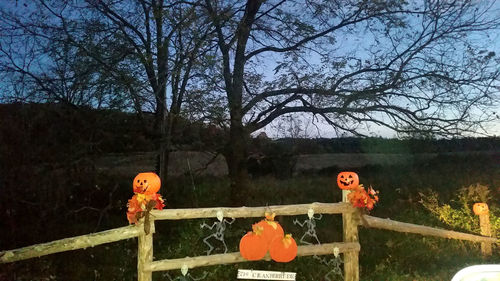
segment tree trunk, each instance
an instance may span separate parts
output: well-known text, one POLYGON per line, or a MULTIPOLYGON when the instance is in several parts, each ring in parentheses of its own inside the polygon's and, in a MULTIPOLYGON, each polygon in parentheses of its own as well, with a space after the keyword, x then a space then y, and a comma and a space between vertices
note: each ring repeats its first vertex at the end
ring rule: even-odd
POLYGON ((156 119, 158 136, 159 138, 157 146, 158 154, 158 163, 157 172, 162 182, 165 183, 167 179, 168 169, 168 165, 170 146, 170 140, 169 131, 170 133, 168 118, 168 112, 166 109, 166 100, 165 102, 166 87, 161 87, 160 93, 157 94, 157 106, 156 119))
POLYGON ((229 141, 226 146, 225 155, 228 166, 229 177, 230 181, 230 192, 231 204, 234 206, 241 206, 245 205, 249 187, 250 184, 247 167, 247 145, 248 135, 241 122, 232 122, 229 141))
MULTIPOLYGON (((246 46, 255 17, 263 1, 248 0, 246 4, 245 11, 240 23, 236 32, 237 41, 232 75, 228 75, 230 71, 228 67, 224 68, 226 84, 226 89, 230 110, 231 121, 229 146, 228 161, 228 167, 230 180, 231 194, 231 200, 233 205, 244 205, 248 194, 250 185, 249 180, 247 165, 248 148, 247 147, 249 135, 243 123, 243 109, 242 111, 244 71, 246 62, 245 53, 246 46), (232 77, 232 81, 227 78, 232 77)), ((221 51, 226 54, 225 59, 225 65, 229 65, 227 45, 221 51)))
POLYGON ((169 153, 170 151, 170 137, 169 120, 166 97, 168 67, 167 62, 169 55, 169 51, 168 46, 164 43, 168 41, 163 35, 163 18, 162 14, 163 6, 163 1, 156 2, 152 2, 153 13, 155 17, 156 30, 157 64, 157 86, 158 92, 155 93, 155 96, 157 104, 157 122, 159 122, 160 141, 159 146, 159 177, 164 185, 167 181, 169 153))
POLYGON ((173 135, 175 132, 178 121, 178 110, 173 106, 169 112, 168 112, 166 121, 165 122, 165 128, 161 142, 161 146, 160 151, 161 151, 160 160, 160 176, 162 183, 166 183, 168 179, 168 175, 169 157, 171 150, 172 152, 173 140, 173 135))
POLYGON ((243 96, 243 86, 246 59, 245 54, 246 46, 254 20, 263 1, 247 0, 245 11, 236 31, 235 36, 237 38, 234 56, 233 73, 230 68, 231 44, 226 44, 219 16, 209 0, 206 0, 206 6, 211 16, 217 31, 218 43, 223 59, 223 73, 231 120, 230 125, 230 136, 225 148, 225 155, 228 167, 230 182, 231 204, 237 206, 245 204, 245 199, 248 194, 249 184, 249 179, 247 167, 247 141, 250 136, 243 123, 243 112, 242 108, 243 96))
POLYGON ((166 183, 168 179, 168 171, 169 159, 170 147, 166 140, 161 140, 160 146, 159 149, 159 156, 157 172, 161 180, 163 187, 166 183))

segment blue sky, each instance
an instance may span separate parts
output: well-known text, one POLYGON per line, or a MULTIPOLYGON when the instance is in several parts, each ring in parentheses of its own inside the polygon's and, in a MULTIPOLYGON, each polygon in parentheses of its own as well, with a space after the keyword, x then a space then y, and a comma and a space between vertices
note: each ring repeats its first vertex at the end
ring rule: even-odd
MULTIPOLYGON (((312 137, 334 137, 338 136, 334 129, 329 125, 323 123, 316 120, 313 121, 310 115, 306 114, 299 117, 294 126, 302 126, 302 132, 303 136, 312 137)), ((357 53, 362 54, 363 42, 368 40, 360 34, 343 34, 347 37, 341 39, 339 52, 345 51, 346 53, 354 49, 358 49, 357 53)), ((486 45, 484 49, 495 52, 497 57, 500 56, 500 31, 495 33, 490 33, 487 37, 479 36, 475 39, 480 41, 486 45)), ((363 134, 376 136, 389 137, 397 137, 396 133, 390 129, 373 124, 368 124, 359 130, 363 134)), ((495 136, 500 136, 500 119, 497 119, 483 124, 481 132, 473 136, 482 136, 486 135, 495 136)), ((286 136, 286 125, 281 124, 279 119, 267 127, 259 131, 264 131, 269 135, 275 137, 281 137, 286 136)), ((496 14, 500 15, 500 1, 496 1, 491 11, 492 16, 496 14)), ((500 116, 500 100, 498 100, 495 106, 491 107, 490 111, 495 112, 500 116)), ((310 57, 310 62, 319 61, 319 58, 310 57)), ((267 66, 265 66, 270 68, 262 72, 272 72, 272 67, 267 66)), ((472 114, 482 114, 483 112, 476 111, 472 114)), ((498 88, 496 95, 500 97, 498 88)), ((287 127, 294 127, 293 123, 287 127)))

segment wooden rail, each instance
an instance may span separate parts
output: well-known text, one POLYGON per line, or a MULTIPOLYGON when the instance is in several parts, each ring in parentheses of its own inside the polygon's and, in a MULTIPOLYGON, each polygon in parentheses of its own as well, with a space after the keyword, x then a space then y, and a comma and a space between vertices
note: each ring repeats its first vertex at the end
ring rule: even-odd
MULTIPOLYGON (((204 218, 216 218, 221 211, 223 216, 232 218, 263 217, 266 211, 271 211, 279 215, 285 215, 290 216, 307 214, 311 208, 316 214, 343 214, 344 241, 339 243, 331 243, 319 245, 299 246, 298 256, 321 255, 333 254, 333 249, 338 248, 340 253, 344 253, 344 275, 346 281, 359 281, 358 254, 360 248, 357 228, 359 224, 368 227, 454 239, 466 240, 474 242, 491 243, 499 243, 495 238, 458 232, 401 222, 364 215, 360 218, 360 213, 348 203, 320 203, 285 205, 262 207, 244 207, 230 208, 222 207, 212 208, 155 210, 151 211, 151 233, 145 234, 143 225, 133 225, 96 233, 10 250, 0 252, 0 263, 7 263, 60 252, 90 247, 131 238, 138 237, 138 281, 151 281, 153 271, 179 269, 185 266, 189 268, 222 264, 246 262, 238 252, 206 256, 191 257, 153 261, 153 237, 155 220, 178 220, 204 218)), ((265 259, 270 260, 269 255, 265 259)))
POLYGON ((496 238, 477 235, 470 234, 459 232, 447 230, 407 223, 365 215, 363 215, 363 219, 361 220, 366 222, 361 224, 366 227, 383 229, 407 233, 412 233, 424 235, 428 236, 432 236, 444 238, 462 240, 466 240, 474 242, 484 242, 495 243, 498 241, 496 238))
MULTIPOLYGON (((148 271, 163 271, 176 269, 180 269, 185 265, 190 269, 198 267, 209 266, 223 264, 228 264, 245 262, 249 262, 240 256, 239 252, 232 252, 234 253, 220 254, 205 256, 189 257, 177 259, 168 259, 156 261, 148 264, 144 269, 148 271)), ((339 253, 344 253, 354 251, 358 252, 360 249, 360 243, 326 243, 328 244, 301 246, 299 246, 297 256, 301 256, 324 255, 333 254, 335 248, 339 248, 339 253)), ((271 259, 268 253, 264 259, 268 261, 271 259)))
POLYGON ((143 229, 132 225, 101 232, 69 238, 63 239, 41 244, 10 250, 0 252, 0 263, 7 263, 51 254, 61 252, 86 248, 136 237, 140 234, 143 229))
MULTIPOLYGON (((154 210, 151 213, 151 224, 153 225, 155 220, 175 220, 209 218, 216 218, 219 213, 224 217, 237 218, 264 217, 265 213, 270 211, 278 215, 302 215, 307 213, 311 209, 317 214, 353 214, 356 210, 348 203, 315 203, 306 204, 283 205, 260 207, 243 207, 229 208, 225 207, 209 208, 185 209, 176 209, 154 210)), ((138 270, 139 268, 138 281, 152 281, 152 271, 180 269, 185 265, 189 268, 202 266, 246 262, 239 253, 232 253, 207 256, 190 257, 178 259, 156 261, 152 261, 153 248, 151 235, 147 235, 143 234, 139 239, 138 270)), ((333 254, 332 243, 318 246, 300 246, 300 255, 318 255, 333 254)), ((340 251, 347 253, 354 252, 358 253, 360 248, 359 243, 336 243, 340 251)), ((356 272, 352 277, 350 272, 346 273, 346 280, 359 281, 355 277, 360 275, 356 272)), ((357 258, 354 262, 357 264, 357 258)))
POLYGON ((150 212, 155 220, 181 220, 188 219, 211 218, 217 218, 217 212, 222 211, 224 217, 235 218, 264 217, 265 211, 271 211, 277 215, 283 215, 290 216, 307 214, 309 209, 313 209, 315 213, 322 214, 334 214, 351 213, 356 210, 348 203, 321 203, 316 202, 308 204, 280 205, 261 207, 238 207, 232 208, 224 207, 208 208, 186 209, 175 209, 153 210, 150 212))

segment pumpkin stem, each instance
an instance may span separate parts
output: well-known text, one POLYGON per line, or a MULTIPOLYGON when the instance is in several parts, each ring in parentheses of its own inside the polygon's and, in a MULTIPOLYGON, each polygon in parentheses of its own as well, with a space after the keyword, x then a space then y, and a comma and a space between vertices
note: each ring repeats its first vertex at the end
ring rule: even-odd
POLYGON ((285 248, 289 248, 292 243, 292 236, 291 234, 287 234, 283 237, 282 241, 285 248))
POLYGON ((276 215, 277 214, 273 213, 265 212, 265 216, 266 220, 270 221, 274 221, 274 219, 276 215))
POLYGON ((254 233, 255 234, 260 236, 264 230, 265 229, 261 226, 259 226, 255 224, 253 226, 252 224, 252 229, 254 233))

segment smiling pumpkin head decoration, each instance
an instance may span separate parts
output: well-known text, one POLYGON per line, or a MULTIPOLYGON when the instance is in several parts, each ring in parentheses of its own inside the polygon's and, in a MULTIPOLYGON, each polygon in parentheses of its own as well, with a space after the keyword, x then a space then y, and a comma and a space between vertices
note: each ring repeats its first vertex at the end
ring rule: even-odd
POLYGON ((475 203, 473 206, 473 212, 477 215, 484 215, 489 214, 489 209, 487 204, 485 203, 475 203))
POLYGON ((159 190, 161 185, 161 181, 158 175, 152 172, 147 172, 143 173, 140 173, 134 178, 133 183, 133 189, 134 193, 146 194, 151 195, 157 193, 159 190))
POLYGON ((133 190, 134 194, 127 204, 127 218, 130 224, 137 224, 140 219, 144 218, 144 230, 146 234, 149 234, 150 229, 149 216, 150 211, 154 209, 162 210, 165 205, 164 200, 158 192, 161 186, 161 181, 158 175, 152 172, 147 172, 143 173, 139 173, 133 180, 133 190))
POLYGON ((358 187, 359 183, 359 178, 357 174, 353 172, 343 171, 345 172, 340 172, 337 177, 337 183, 340 189, 346 190, 350 190, 355 188, 358 187))

